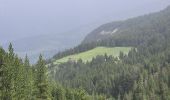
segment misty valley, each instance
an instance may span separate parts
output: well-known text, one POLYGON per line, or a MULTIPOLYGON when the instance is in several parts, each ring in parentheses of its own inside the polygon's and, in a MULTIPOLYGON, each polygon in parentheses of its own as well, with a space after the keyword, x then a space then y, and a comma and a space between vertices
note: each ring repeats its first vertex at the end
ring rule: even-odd
MULTIPOLYGON (((162 10, 143 15, 141 16, 128 18, 124 20, 110 21, 107 23, 103 23, 98 27, 95 25, 87 29, 83 29, 79 32, 85 33, 92 29, 90 32, 82 35, 74 34, 74 31, 69 31, 69 35, 65 33, 58 35, 38 35, 35 37, 31 36, 22 40, 11 42, 7 42, 0 46, 0 100, 170 100, 170 6, 168 6, 162 10), (17 49, 15 51, 15 44, 17 49), (37 55, 39 55, 37 60, 37 55)), ((4 33, 0 33, 0 35, 4 33)))

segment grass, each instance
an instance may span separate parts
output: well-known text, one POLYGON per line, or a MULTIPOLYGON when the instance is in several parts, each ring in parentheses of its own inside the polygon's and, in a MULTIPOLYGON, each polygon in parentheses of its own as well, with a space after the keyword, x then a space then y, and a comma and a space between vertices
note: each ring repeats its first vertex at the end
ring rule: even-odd
POLYGON ((128 52, 133 48, 131 47, 109 47, 111 48, 105 47, 97 47, 91 50, 86 51, 78 54, 70 55, 55 61, 54 64, 57 64, 66 62, 70 59, 74 60, 75 61, 76 61, 81 58, 83 61, 84 62, 91 61, 93 57, 96 57, 98 55, 104 55, 106 53, 107 55, 111 55, 115 57, 118 57, 121 50, 124 54, 128 54, 128 52))

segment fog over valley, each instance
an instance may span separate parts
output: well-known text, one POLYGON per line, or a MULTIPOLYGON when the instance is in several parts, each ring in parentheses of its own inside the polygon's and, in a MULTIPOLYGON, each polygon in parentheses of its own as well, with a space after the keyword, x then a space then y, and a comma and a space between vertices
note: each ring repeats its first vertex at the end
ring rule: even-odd
POLYGON ((170 4, 170 0, 125 0, 116 0, 118 1, 112 0, 68 0, 29 0, 1 0, 0 3, 0 43, 4 48, 8 47, 9 42, 13 43, 15 50, 22 58, 26 54, 34 58, 41 53, 50 57, 59 51, 75 46, 81 42, 87 34, 91 32, 92 30, 105 23, 119 20, 123 20, 129 18, 162 10, 168 5, 170 4))

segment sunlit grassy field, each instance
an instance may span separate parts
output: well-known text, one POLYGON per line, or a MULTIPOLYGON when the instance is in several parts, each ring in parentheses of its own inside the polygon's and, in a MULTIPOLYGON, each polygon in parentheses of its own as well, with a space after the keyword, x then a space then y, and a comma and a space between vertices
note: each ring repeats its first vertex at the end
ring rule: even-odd
POLYGON ((130 51, 132 47, 110 47, 112 48, 104 47, 97 47, 91 50, 88 50, 88 51, 77 54, 71 55, 65 57, 55 61, 54 64, 56 64, 66 62, 70 59, 76 61, 81 58, 83 61, 84 62, 91 61, 93 57, 96 57, 98 55, 104 55, 106 53, 107 55, 111 55, 115 57, 119 56, 120 51, 121 51, 125 54, 126 54, 130 51))

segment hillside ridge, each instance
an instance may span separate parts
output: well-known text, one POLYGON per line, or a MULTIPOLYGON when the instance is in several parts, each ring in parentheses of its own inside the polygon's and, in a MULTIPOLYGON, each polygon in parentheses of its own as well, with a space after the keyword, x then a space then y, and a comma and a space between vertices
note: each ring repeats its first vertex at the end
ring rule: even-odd
POLYGON ((143 23, 153 24, 157 24, 156 18, 157 19, 159 17, 165 16, 163 15, 166 14, 170 13, 170 6, 169 6, 164 9, 158 12, 147 14, 140 16, 132 18, 126 19, 128 20, 117 21, 106 23, 102 25, 95 29, 86 36, 82 42, 82 44, 83 44, 99 41, 107 39, 113 37, 118 34, 126 34, 127 30, 129 30, 129 28, 132 28, 137 27, 137 28, 141 27, 146 28, 144 24, 143 26, 143 23), (105 33, 104 32, 108 34, 103 34, 101 33, 105 33), (140 24, 142 25, 139 25, 140 24), (118 31, 115 31, 116 30, 118 31))

